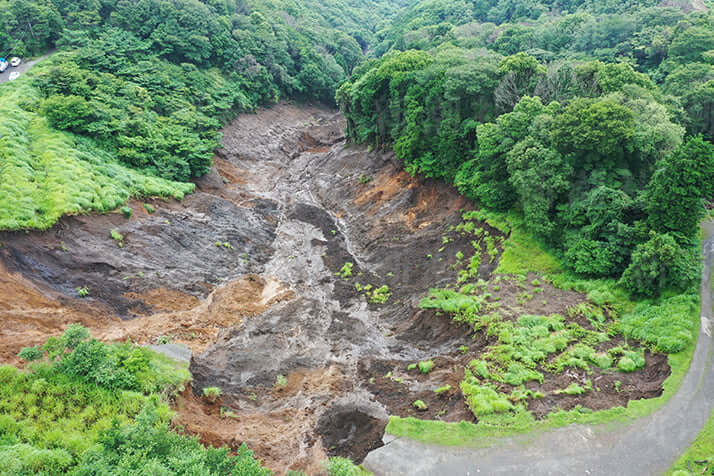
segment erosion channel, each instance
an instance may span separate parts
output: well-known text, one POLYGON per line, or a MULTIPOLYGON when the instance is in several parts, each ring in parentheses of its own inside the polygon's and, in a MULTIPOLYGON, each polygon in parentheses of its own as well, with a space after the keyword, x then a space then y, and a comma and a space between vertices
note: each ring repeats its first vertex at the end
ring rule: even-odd
MULTIPOLYGON (((66 217, 48 232, 0 233, 0 356, 4 362, 15 362, 20 347, 39 344, 72 322, 82 322, 97 338, 154 344, 168 340, 191 347, 193 383, 176 401, 177 423, 209 444, 237 447, 245 441, 268 466, 280 472, 293 468, 316 474, 327 455, 342 455, 361 462, 369 451, 380 446, 388 415, 475 421, 458 390, 465 365, 489 340, 418 304, 429 289, 453 283, 458 251, 475 250, 470 239, 455 236, 445 253, 435 254, 443 245, 445 231, 459 224, 470 204, 444 183, 413 179, 389 153, 374 152, 344 143, 342 115, 322 109, 283 104, 252 114, 242 115, 223 130, 223 149, 218 151, 213 172, 197 181, 197 191, 181 202, 152 200, 153 214, 140 202, 133 202, 130 220, 119 213, 66 217), (224 396, 212 405, 200 397, 202 387, 219 386, 224 396), (437 364, 430 373, 408 372, 408 364, 431 359, 437 364), (422 399, 429 408, 419 412, 411 403, 422 399), (86 287, 90 296, 78 299, 76 289, 86 287), (451 390, 436 395, 434 389, 449 384, 451 390)), ((604 391, 589 403, 567 395, 546 397, 529 409, 539 418, 556 406, 565 409, 581 404, 596 409, 627 403, 627 399, 657 396, 669 371, 665 356, 646 353, 646 368, 625 376, 617 393, 604 391)), ((567 313, 567 308, 585 300, 582 295, 542 285, 547 302, 516 300, 516 289, 504 281, 499 291, 504 315, 567 313)), ((496 267, 501 249, 482 249, 478 275, 486 279, 496 267)), ((561 378, 572 381, 582 377, 574 371, 561 378)), ((551 384, 556 388, 568 386, 566 381, 551 384)), ((493 237, 500 232, 483 225, 493 237)))

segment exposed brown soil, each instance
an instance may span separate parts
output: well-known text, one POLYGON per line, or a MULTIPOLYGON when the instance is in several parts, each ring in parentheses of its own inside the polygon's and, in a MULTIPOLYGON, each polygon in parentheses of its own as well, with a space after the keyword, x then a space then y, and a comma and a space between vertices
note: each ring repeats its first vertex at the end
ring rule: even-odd
POLYGON ((525 387, 529 389, 542 392, 545 396, 541 399, 529 400, 528 408, 536 418, 541 418, 555 409, 571 410, 577 406, 594 410, 600 410, 620 406, 626 406, 629 400, 658 397, 663 392, 662 383, 670 375, 671 370, 668 364, 666 355, 653 353, 645 351, 645 367, 637 372, 629 373, 606 371, 593 367, 592 373, 588 374, 583 370, 577 369, 569 369, 561 374, 547 374, 542 385, 532 381, 525 387), (584 387, 589 379, 592 383, 593 390, 580 395, 555 394, 559 390, 563 390, 574 382, 584 387))
MULTIPOLYGON (((177 424, 209 444, 237 447, 244 442, 279 475, 291 468, 319 475, 325 456, 338 454, 360 460, 379 444, 389 414, 456 421, 473 419, 459 391, 465 364, 495 341, 432 311, 420 310, 418 303, 430 289, 454 282, 457 251, 473 254, 472 237, 451 233, 452 241, 444 246, 442 237, 462 221, 461 212, 470 206, 450 185, 409 176, 391 154, 344 144, 342 117, 321 109, 283 104, 256 114, 242 115, 224 129, 223 144, 211 172, 197 181, 198 191, 180 202, 151 200, 156 212, 150 215, 139 201, 132 201, 133 216, 127 220, 120 213, 66 217, 48 232, 0 233, 0 360, 13 363, 21 347, 40 343, 75 321, 86 325, 99 339, 155 343, 162 335, 192 348, 193 388, 177 398, 177 424), (391 296, 385 304, 374 303, 357 287, 388 285, 391 296), (202 387, 220 386, 225 396, 214 405, 201 398, 202 387), (407 368, 409 364, 432 358, 437 365, 428 375, 407 368), (347 261, 354 264, 351 277, 337 275, 347 261), (75 289, 86 285, 91 295, 80 300, 75 289), (114 229, 123 235, 121 246, 109 236, 114 229), (415 399, 427 403, 426 411, 413 408, 415 399), (436 395, 434 390, 446 384, 452 389, 436 395)), ((539 418, 552 408, 605 408, 658 394, 669 369, 663 356, 647 354, 647 368, 631 374, 569 373, 551 377, 537 388, 547 395, 530 407, 539 418), (553 391, 589 377, 598 390, 581 397, 554 395, 553 391)), ((523 281, 504 278, 488 287, 504 318, 514 319, 523 314, 567 314, 568 308, 584 301, 583 295, 532 282, 536 274, 523 281)), ((497 265, 501 250, 492 261, 482 242, 479 278, 488 279, 497 265)), ((586 318, 570 318, 587 328, 586 318)), ((500 232, 482 224, 492 237, 500 232)))

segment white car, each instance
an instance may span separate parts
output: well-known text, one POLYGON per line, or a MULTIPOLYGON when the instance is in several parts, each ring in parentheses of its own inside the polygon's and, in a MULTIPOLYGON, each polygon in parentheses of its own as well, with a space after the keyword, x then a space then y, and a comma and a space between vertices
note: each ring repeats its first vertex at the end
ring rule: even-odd
POLYGON ((16 71, 14 71, 10 73, 8 79, 10 81, 17 79, 20 75, 20 73, 16 71))
POLYGON ((21 59, 18 57, 12 57, 10 61, 10 66, 15 67, 19 66, 21 63, 21 59))

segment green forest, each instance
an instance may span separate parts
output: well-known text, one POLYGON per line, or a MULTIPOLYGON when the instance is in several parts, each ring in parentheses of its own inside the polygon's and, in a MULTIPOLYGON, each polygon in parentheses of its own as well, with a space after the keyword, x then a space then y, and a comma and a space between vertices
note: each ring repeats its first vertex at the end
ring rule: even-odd
POLYGON ((490 210, 521 210, 528 230, 557 252, 572 271, 587 277, 619 277, 623 286, 636 295, 655 296, 668 287, 685 288, 698 279, 698 226, 714 184, 714 60, 714 18, 708 13, 660 7, 646 1, 604 7, 603 2, 556 4, 529 2, 452 2, 424 1, 400 14, 381 36, 375 50, 383 55, 366 61, 338 90, 337 98, 348 120, 348 134, 353 140, 378 146, 391 146, 410 172, 453 182, 461 193, 490 210))
MULTIPOLYGON (((714 198, 714 4, 707 0, 207 0, 0 0, 0 57, 46 58, 16 80, 0 85, 0 231, 48 230, 64 215, 114 211, 133 198, 181 199, 195 190, 194 179, 208 173, 221 139, 220 129, 239 114, 287 100, 341 110, 347 120, 346 139, 374 150, 392 151, 410 175, 448 183, 490 217, 509 217, 567 268, 569 279, 605 279, 609 289, 645 303, 623 323, 624 332, 664 352, 678 352, 691 343, 690 323, 664 323, 658 313, 654 339, 648 339, 648 304, 659 298, 684 301, 689 314, 701 273, 699 226, 714 198), (665 335, 677 324, 685 337, 665 335)), ((20 352, 26 370, 0 365, 0 456, 10 464, 0 472, 15 475, 204 474, 269 475, 244 444, 237 452, 206 447, 172 427, 169 401, 191 377, 186 369, 133 343, 107 344, 94 340, 82 326, 70 326, 64 335, 20 352)), ((458 293, 441 290, 426 306, 448 312, 458 293)), ((362 470, 338 457, 330 475, 360 475, 362 470)), ((536 324, 561 331, 562 321, 536 324)))

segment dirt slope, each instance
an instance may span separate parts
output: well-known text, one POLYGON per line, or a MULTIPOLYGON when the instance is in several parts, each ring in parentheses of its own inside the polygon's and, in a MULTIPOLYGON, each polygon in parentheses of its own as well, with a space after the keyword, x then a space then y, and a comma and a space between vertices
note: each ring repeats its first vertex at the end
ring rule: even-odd
MULTIPOLYGON (((188 345, 193 351, 193 389, 177 399, 177 424, 211 444, 237 447, 245 441, 278 474, 292 468, 318 474, 327 455, 344 455, 359 461, 381 444, 387 414, 456 420, 473 419, 458 389, 465 362, 490 342, 432 311, 419 310, 418 303, 429 289, 453 282, 457 251, 475 250, 469 238, 456 238, 439 258, 430 257, 442 246, 445 231, 461 222, 461 211, 470 205, 446 184, 410 178, 391 154, 345 145, 341 115, 321 109, 285 104, 239 117, 223 131, 223 145, 211 173, 198 181, 198 191, 181 202, 152 200, 156 213, 149 214, 141 202, 133 202, 130 220, 119 214, 65 217, 50 232, 0 233, 0 360, 12 363, 21 347, 41 343, 50 335, 60 334, 69 322, 81 322, 102 340, 132 340, 144 344, 167 340, 188 345), (219 386, 225 394, 220 403, 208 404, 200 395, 205 386, 219 386), (436 369, 427 375, 407 371, 408 363, 434 359, 436 369), (389 287, 387 302, 373 302, 371 292, 384 285, 389 287), (418 415, 411 404, 418 398, 428 403, 429 410, 418 415), (437 396, 432 390, 449 382, 454 390, 437 396), (338 276, 346 263, 352 263, 351 276, 338 276), (87 287, 90 296, 79 299, 78 287, 87 287), (113 240, 112 229, 122 236, 113 240)), ((547 286, 548 306, 519 303, 504 283, 501 297, 504 313, 561 313, 584 297, 547 286)), ((489 259, 484 244, 478 275, 487 278, 499 261, 489 259)), ((607 406, 646 395, 634 392, 603 400, 607 406)), ((657 393, 660 381, 642 382, 652 374, 643 372, 632 378, 657 393)), ((669 368, 650 358, 648 372, 655 366, 660 380, 669 368)), ((577 404, 558 400, 536 411, 545 413, 554 405, 577 404)))

